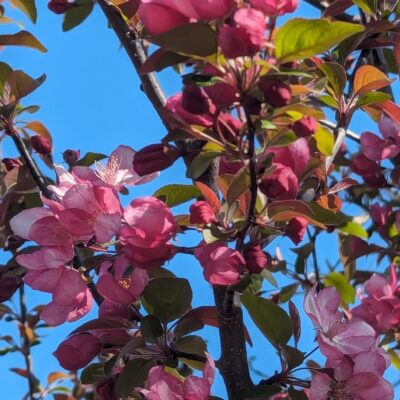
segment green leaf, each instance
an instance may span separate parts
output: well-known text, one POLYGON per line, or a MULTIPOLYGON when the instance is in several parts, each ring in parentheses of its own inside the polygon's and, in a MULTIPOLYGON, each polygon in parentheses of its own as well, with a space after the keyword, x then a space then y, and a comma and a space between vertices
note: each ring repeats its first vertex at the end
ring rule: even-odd
POLYGON ((81 374, 80 379, 83 384, 93 384, 99 381, 104 375, 104 368, 103 364, 99 363, 95 363, 88 366, 83 370, 81 374))
POLYGON ((13 5, 15 7, 22 11, 23 13, 27 15, 30 20, 34 23, 36 23, 37 17, 37 12, 35 2, 35 0, 10 0, 10 1, 13 5))
POLYGON ((201 329, 204 327, 204 323, 198 318, 182 318, 177 324, 174 329, 174 332, 175 336, 179 338, 201 329))
POLYGON ((335 142, 332 134, 328 129, 321 126, 319 126, 313 137, 316 142, 317 147, 319 151, 323 154, 327 156, 332 155, 333 150, 335 142))
POLYGON ((364 239, 368 239, 369 236, 368 233, 364 227, 358 223, 354 221, 349 221, 343 226, 339 228, 342 233, 346 233, 351 235, 357 237, 364 239))
POLYGON ((281 344, 286 344, 292 335, 293 332, 291 320, 285 311, 273 302, 263 298, 254 296, 247 294, 241 296, 242 303, 248 311, 253 321, 264 335, 275 347, 281 344))
POLYGON ((133 359, 127 362, 125 366, 123 371, 118 376, 115 383, 115 393, 118 398, 125 397, 129 396, 135 387, 144 387, 144 384, 148 375, 149 370, 155 365, 155 360, 133 359))
MULTIPOLYGON (((204 356, 207 348, 205 343, 203 339, 199 336, 195 335, 190 335, 182 338, 175 342, 175 346, 176 350, 184 353, 197 355, 200 356, 204 356)), ((204 364, 198 361, 190 360, 184 357, 181 358, 185 360, 185 364, 187 364, 194 368, 202 370, 204 364)))
POLYGON ((343 93, 344 89, 346 85, 347 81, 346 71, 344 69, 340 64, 336 63, 326 62, 318 67, 324 74, 327 78, 336 96, 336 98, 340 98, 343 93))
POLYGON ((142 298, 143 304, 146 310, 150 314, 152 314, 159 318, 161 322, 168 323, 178 318, 191 308, 192 292, 189 282, 185 279, 181 278, 157 278, 151 281, 150 281, 143 293, 142 298))
POLYGON ((74 28, 83 22, 91 13, 93 9, 93 3, 91 2, 87 4, 75 5, 67 10, 64 14, 64 17, 62 25, 62 31, 68 31, 74 28))
POLYGON ((143 317, 140 322, 140 330, 142 335, 146 340, 151 341, 163 335, 164 331, 164 330, 158 318, 153 315, 148 315, 144 317, 143 317))
POLYGON ((327 286, 332 286, 336 288, 340 294, 342 301, 346 303, 355 303, 355 290, 351 284, 347 280, 344 275, 337 272, 330 272, 325 278, 323 283, 327 286))
POLYGON ((336 109, 338 108, 338 104, 337 102, 332 96, 328 95, 323 95, 319 97, 319 100, 328 106, 334 109, 336 109))
POLYGON ((190 185, 173 184, 164 186, 157 190, 153 195, 161 200, 170 207, 173 207, 179 205, 196 198, 202 197, 202 192, 196 187, 198 186, 190 185))
POLYGON ((307 58, 327 51, 347 38, 364 30, 362 25, 338 21, 330 21, 326 19, 312 19, 294 18, 285 23, 278 31, 276 35, 275 46, 275 54, 281 63, 307 58))
POLYGON ((75 163, 74 166, 90 166, 96 162, 104 159, 108 156, 100 153, 87 152, 86 155, 75 163))
POLYGON ((357 101, 356 104, 357 107, 362 107, 368 105, 384 102, 392 99, 391 95, 386 93, 380 92, 369 92, 360 97, 357 101))
POLYGON ((193 159, 187 170, 186 174, 188 178, 195 180, 198 178, 206 171, 213 160, 221 155, 221 153, 216 151, 205 151, 201 152, 196 156, 193 159))
POLYGON ((297 390, 290 386, 288 392, 290 400, 308 400, 308 398, 304 391, 297 390))
POLYGON ((296 292, 299 285, 300 284, 295 283, 286 286, 282 288, 279 294, 279 301, 282 303, 289 301, 296 292))
POLYGON ((379 0, 352 0, 352 2, 356 5, 363 11, 367 14, 369 15, 376 14, 377 10, 377 1, 379 0))
POLYGON ((38 39, 29 32, 23 30, 17 33, 13 34, 8 34, 0 35, 0 46, 20 46, 32 48, 38 50, 43 53, 47 52, 47 50, 38 40, 38 39))
POLYGON ((147 39, 152 42, 160 46, 166 50, 184 55, 190 55, 202 57, 206 57, 216 53, 218 48, 217 41, 216 32, 211 28, 209 24, 201 23, 190 23, 181 25, 173 29, 159 35, 152 36, 147 39))

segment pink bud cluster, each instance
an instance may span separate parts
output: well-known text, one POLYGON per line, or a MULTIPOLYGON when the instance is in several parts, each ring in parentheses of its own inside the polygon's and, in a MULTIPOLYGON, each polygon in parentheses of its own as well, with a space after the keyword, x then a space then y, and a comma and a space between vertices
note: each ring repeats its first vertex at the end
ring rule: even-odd
MULTIPOLYGON (((390 363, 389 357, 378 345, 379 341, 377 337, 379 333, 368 323, 368 319, 360 318, 363 312, 367 314, 365 301, 353 310, 353 318, 349 321, 338 309, 340 302, 340 296, 336 289, 332 287, 325 288, 318 292, 314 286, 306 295, 304 303, 304 310, 313 322, 317 330, 317 340, 321 351, 327 358, 325 370, 316 372, 313 377, 308 395, 310 400, 346 399, 363 400, 372 400, 378 397, 387 400, 393 400, 393 387, 382 376, 390 363)), ((371 282, 367 281, 366 286, 370 286, 371 282)), ((371 278, 374 282, 377 278, 371 278)))

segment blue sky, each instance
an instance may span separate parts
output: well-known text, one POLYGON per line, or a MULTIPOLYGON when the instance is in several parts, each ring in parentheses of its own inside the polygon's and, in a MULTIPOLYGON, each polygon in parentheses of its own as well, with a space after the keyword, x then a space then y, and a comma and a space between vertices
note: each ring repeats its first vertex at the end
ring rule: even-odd
MULTIPOLYGON (((61 18, 47 10, 46 1, 42 0, 38 2, 38 21, 36 27, 26 23, 28 29, 37 36, 48 49, 48 53, 42 54, 26 48, 8 48, 2 51, 2 60, 8 63, 15 69, 22 69, 35 78, 45 72, 48 78, 41 88, 31 95, 25 103, 41 105, 41 110, 33 117, 44 123, 53 135, 55 161, 62 162, 61 154, 66 148, 80 149, 81 153, 92 151, 108 154, 120 144, 131 145, 135 150, 151 143, 157 143, 166 133, 156 114, 144 95, 139 89, 139 81, 127 57, 121 48, 112 30, 107 28, 107 24, 99 9, 95 8, 94 12, 81 26, 67 33, 61 32, 61 18)), ((43 343, 33 349, 33 362, 37 376, 45 383, 47 374, 60 369, 56 360, 51 354, 66 335, 85 320, 81 320, 76 324, 65 324, 59 328, 42 330, 43 343)), ((189 278, 193 285, 194 297, 193 306, 212 304, 212 290, 203 278, 201 269, 194 260, 181 254, 173 260, 170 266, 177 275, 189 278)), ((27 389, 23 379, 8 371, 9 367, 22 367, 23 361, 19 355, 0 356, 0 370, 3 383, 0 387, 0 399, 20 400, 27 389)), ((256 357, 253 364, 256 369, 265 371, 269 375, 279 368, 278 360, 270 346, 245 316, 255 346, 249 349, 249 357, 256 357)), ((147 185, 133 188, 124 201, 128 201, 136 196, 152 194, 157 188, 165 184, 186 182, 183 164, 177 163, 174 167, 162 173, 157 180, 147 185)), ((337 249, 333 234, 321 239, 318 248, 319 261, 322 265, 337 249)), ((170 70, 160 74, 160 81, 167 94, 171 95, 180 89, 180 80, 177 74, 170 70)), ((310 323, 303 315, 303 333, 300 345, 300 350, 309 351, 313 348, 314 333, 310 323)), ((212 356, 218 358, 218 340, 215 329, 204 329, 212 356)), ((30 306, 49 302, 49 296, 27 290, 27 296, 30 306)), ((373 131, 377 128, 364 115, 351 127, 357 131, 368 129, 373 131)), ((316 11, 302 2, 297 14, 309 17, 318 17, 316 11)), ((6 140, 0 149, 0 154, 6 156, 15 154, 12 143, 6 140)), ((217 379, 212 393, 225 397, 221 378, 217 379)), ((5 334, 16 330, 11 324, 0 321, 0 333, 5 334)), ((196 244, 200 238, 189 235, 181 239, 182 244, 196 244)), ((292 246, 284 240, 280 246, 289 262, 293 259, 286 250, 292 246)), ((27 21, 21 13, 12 13, 18 21, 27 21)), ((0 31, 9 33, 12 27, 1 26, 0 31)), ((301 307, 302 295, 296 295, 296 303, 301 307)), ((0 262, 6 262, 7 256, 3 252, 0 256, 0 262)), ((183 212, 186 208, 176 208, 174 213, 183 212)), ((95 318, 97 312, 93 311, 87 318, 95 318)), ((271 286, 266 285, 265 290, 273 290, 271 286)), ((396 379, 395 371, 391 378, 396 379)), ((371 264, 364 267, 375 267, 371 264)), ((279 282, 285 284, 285 279, 279 282)))

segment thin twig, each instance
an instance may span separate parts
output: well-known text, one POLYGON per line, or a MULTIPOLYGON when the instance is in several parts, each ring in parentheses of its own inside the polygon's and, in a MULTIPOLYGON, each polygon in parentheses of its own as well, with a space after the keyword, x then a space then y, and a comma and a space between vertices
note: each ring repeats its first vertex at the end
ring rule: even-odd
MULTIPOLYGON (((350 130, 346 130, 346 136, 350 139, 358 143, 360 143, 360 136, 354 132, 350 130)), ((330 129, 335 130, 337 125, 336 124, 336 123, 326 120, 319 120, 319 123, 324 126, 330 129)))
POLYGON ((317 287, 321 286, 320 285, 320 274, 317 257, 316 248, 316 238, 319 232, 315 232, 313 236, 308 226, 307 228, 307 233, 309 240, 313 245, 312 251, 311 251, 313 262, 313 266, 315 275, 315 279, 317 283, 317 287))
POLYGON ((4 130, 7 135, 11 137, 25 163, 25 164, 38 187, 45 197, 49 199, 55 200, 55 196, 48 188, 48 183, 46 179, 41 172, 36 163, 27 149, 25 144, 13 125, 13 124, 6 120, 2 118, 1 122, 3 126, 4 130))
POLYGON ((25 361, 25 365, 29 389, 28 396, 29 400, 35 400, 35 395, 34 397, 35 389, 35 380, 32 369, 32 360, 30 351, 31 345, 29 338, 26 332, 26 329, 30 329, 27 323, 27 312, 25 294, 24 285, 22 284, 19 289, 20 316, 20 321, 19 321, 22 326, 22 339, 23 343, 22 348, 22 353, 25 361))

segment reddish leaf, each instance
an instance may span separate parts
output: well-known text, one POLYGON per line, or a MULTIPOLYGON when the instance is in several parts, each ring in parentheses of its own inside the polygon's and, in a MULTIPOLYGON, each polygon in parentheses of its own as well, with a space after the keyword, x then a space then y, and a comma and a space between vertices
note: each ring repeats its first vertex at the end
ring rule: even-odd
MULTIPOLYGON (((196 318, 202 321, 206 325, 215 327, 219 327, 218 319, 218 315, 217 310, 215 306, 203 306, 196 308, 192 309, 182 316, 178 322, 188 318, 196 318)), ((246 341, 251 347, 253 344, 251 338, 248 331, 246 327, 244 327, 244 332, 246 341)))
POLYGON ((10 368, 10 372, 11 371, 17 374, 18 375, 23 377, 26 378, 28 377, 28 373, 25 369, 17 368, 10 368))
POLYGON ((400 73, 400 35, 396 34, 393 34, 392 38, 393 40, 393 50, 396 63, 397 67, 398 73, 400 73))
POLYGON ((211 206, 216 214, 218 214, 219 213, 221 209, 221 205, 219 200, 218 197, 215 192, 211 190, 208 186, 200 182, 196 182, 196 186, 199 188, 202 193, 202 194, 205 199, 211 206))
POLYGON ((371 91, 380 89, 389 85, 391 81, 385 74, 375 67, 368 65, 364 65, 357 69, 355 76, 354 83, 354 90, 356 95, 362 95, 371 91))
POLYGON ((293 334, 296 348, 301 334, 301 322, 299 313, 297 308, 294 303, 290 300, 289 301, 289 314, 292 322, 293 328, 293 334))
POLYGON ((344 178, 343 180, 337 183, 331 188, 329 190, 329 194, 334 194, 346 189, 354 185, 358 185, 358 182, 355 180, 351 178, 344 178))
POLYGON ((128 321, 118 317, 114 318, 97 319, 89 321, 85 323, 73 331, 71 332, 69 336, 82 332, 105 329, 110 330, 115 329, 117 330, 122 329, 131 328, 132 326, 128 321))
POLYGON ((57 381, 58 380, 64 379, 69 377, 69 375, 65 373, 61 372, 53 372, 49 374, 47 378, 47 384, 49 385, 57 381))
POLYGON ((376 108, 383 110, 386 114, 398 123, 400 124, 400 107, 397 105, 392 101, 388 101, 386 102, 380 103, 376 105, 376 108))
POLYGON ((323 14, 324 17, 328 17, 333 18, 343 13, 349 8, 355 4, 350 0, 334 0, 325 10, 323 14))

